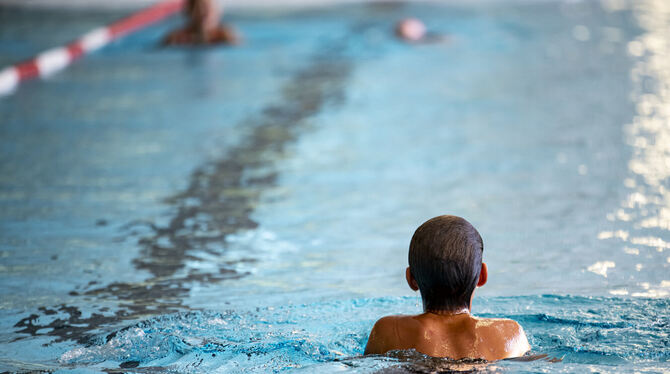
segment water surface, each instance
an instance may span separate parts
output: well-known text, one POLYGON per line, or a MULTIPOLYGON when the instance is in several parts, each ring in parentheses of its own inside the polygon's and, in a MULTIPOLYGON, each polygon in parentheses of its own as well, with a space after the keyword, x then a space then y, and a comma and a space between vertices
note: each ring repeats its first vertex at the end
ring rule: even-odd
MULTIPOLYGON (((240 48, 168 49, 155 47, 162 34, 179 23, 175 18, 122 40, 49 79, 27 83, 0 104, 0 369, 14 371, 70 369, 199 372, 282 371, 286 370, 417 371, 453 367, 454 363, 412 356, 360 357, 372 323, 383 314, 418 312, 420 304, 403 280, 408 244, 414 229, 427 218, 446 213, 467 217, 483 235, 490 283, 478 291, 472 311, 479 315, 515 318, 525 327, 535 352, 564 361, 503 362, 475 367, 487 371, 548 371, 667 372, 670 224, 670 130, 667 110, 670 15, 661 0, 619 7, 617 2, 559 2, 450 5, 363 4, 321 9, 230 13, 229 18, 247 37, 240 48), (407 14, 422 18, 431 30, 450 36, 447 44, 407 45, 392 39, 392 22, 407 14)), ((71 14, 0 7, 0 62, 12 63, 121 15, 110 12, 71 14), (68 28, 49 33, 49 25, 67 23, 68 28)))

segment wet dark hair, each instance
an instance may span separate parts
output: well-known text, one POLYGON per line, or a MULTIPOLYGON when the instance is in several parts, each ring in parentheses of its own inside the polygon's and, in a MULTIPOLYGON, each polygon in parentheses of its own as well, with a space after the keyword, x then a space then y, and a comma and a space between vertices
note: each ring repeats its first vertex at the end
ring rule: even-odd
POLYGON ((469 308, 471 295, 475 288, 480 275, 483 250, 483 242, 477 230, 467 221, 459 216, 444 215, 430 219, 417 228, 410 242, 409 257, 410 272, 418 284, 423 302, 424 311, 458 311, 464 307, 469 308))

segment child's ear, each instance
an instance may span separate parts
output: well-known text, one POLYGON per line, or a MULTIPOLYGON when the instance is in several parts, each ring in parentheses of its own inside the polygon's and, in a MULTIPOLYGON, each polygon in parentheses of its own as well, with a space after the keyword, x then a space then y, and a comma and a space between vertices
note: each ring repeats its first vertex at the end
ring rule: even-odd
POLYGON ((411 267, 407 267, 406 272, 406 279, 409 286, 413 291, 415 291, 419 290, 418 284, 411 273, 410 268, 411 267))
POLYGON ((488 271, 487 266, 486 264, 482 262, 479 279, 477 285, 477 287, 480 287, 486 284, 488 277, 488 271))

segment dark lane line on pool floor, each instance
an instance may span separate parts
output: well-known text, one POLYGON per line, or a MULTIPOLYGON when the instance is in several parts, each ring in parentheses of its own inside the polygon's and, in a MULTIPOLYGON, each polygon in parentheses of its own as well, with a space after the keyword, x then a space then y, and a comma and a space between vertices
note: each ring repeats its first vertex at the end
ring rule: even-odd
MULTIPOLYGON (((228 152, 226 157, 199 167, 192 173, 188 188, 165 201, 177 211, 164 228, 150 221, 134 221, 124 226, 125 239, 139 236, 140 256, 133 261, 134 268, 147 271, 152 275, 140 283, 115 282, 102 287, 72 290, 69 295, 81 296, 84 303, 95 306, 96 300, 116 299, 118 310, 111 316, 108 308, 101 308, 90 314, 73 305, 44 306, 15 324, 16 333, 28 336, 18 336, 15 341, 31 336, 50 336, 56 338, 49 344, 71 340, 84 344, 89 343, 95 329, 122 321, 192 309, 182 301, 189 293, 189 283, 215 283, 248 275, 234 270, 236 262, 222 263, 217 271, 203 272, 188 270, 185 276, 177 274, 186 267, 186 261, 199 260, 194 251, 206 251, 213 255, 221 255, 226 252, 225 238, 232 234, 256 228, 258 224, 251 216, 264 188, 275 185, 278 175, 271 165, 283 157, 287 145, 297 139, 301 131, 308 127, 308 119, 316 115, 328 105, 339 105, 344 101, 345 84, 352 71, 352 63, 346 52, 351 37, 360 32, 360 26, 346 35, 331 42, 324 42, 306 67, 296 72, 282 88, 279 102, 267 105, 259 115, 244 121, 240 126, 251 131, 247 138, 228 152), (255 170, 254 177, 246 177, 249 170, 255 170), (207 245, 222 247, 218 251, 207 245)), ((255 258, 249 257, 239 261, 254 262, 255 258)), ((95 287, 96 282, 90 282, 87 287, 95 287)))

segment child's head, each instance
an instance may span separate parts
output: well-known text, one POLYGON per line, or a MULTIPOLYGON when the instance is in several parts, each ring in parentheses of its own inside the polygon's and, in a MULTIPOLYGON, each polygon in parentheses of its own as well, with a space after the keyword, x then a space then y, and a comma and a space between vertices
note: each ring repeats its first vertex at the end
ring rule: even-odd
POLYGON ((469 308, 472 294, 476 286, 482 286, 486 281, 486 269, 480 278, 482 267, 483 242, 477 230, 466 220, 457 216, 443 215, 431 219, 422 224, 415 232, 411 240, 409 252, 409 267, 407 273, 408 282, 414 290, 417 286, 420 291, 425 311, 456 311, 469 308))

